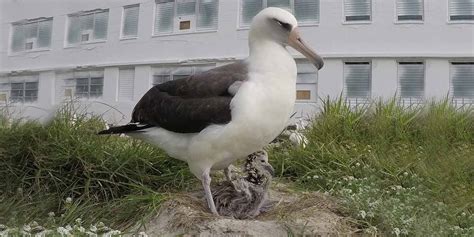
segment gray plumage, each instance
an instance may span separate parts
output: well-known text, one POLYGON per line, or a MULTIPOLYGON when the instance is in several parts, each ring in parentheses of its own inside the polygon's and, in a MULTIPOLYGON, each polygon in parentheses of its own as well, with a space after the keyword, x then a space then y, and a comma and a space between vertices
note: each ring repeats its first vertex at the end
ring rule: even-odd
POLYGON ((217 211, 220 215, 232 217, 239 219, 245 219, 255 217, 268 208, 268 190, 271 183, 273 173, 273 168, 268 162, 268 154, 264 151, 257 151, 247 157, 244 169, 246 176, 237 178, 230 181, 225 181, 217 185, 213 190, 213 196, 217 211))

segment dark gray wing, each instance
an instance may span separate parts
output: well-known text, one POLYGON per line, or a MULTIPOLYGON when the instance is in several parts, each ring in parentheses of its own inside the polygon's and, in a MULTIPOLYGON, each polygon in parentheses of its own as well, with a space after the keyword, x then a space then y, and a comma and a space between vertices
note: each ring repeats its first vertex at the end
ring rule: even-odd
POLYGON ((223 124, 228 123, 231 119, 230 103, 233 96, 228 90, 231 85, 238 81, 242 81, 246 80, 247 74, 247 66, 245 62, 239 62, 219 67, 184 78, 160 84, 152 88, 142 97, 133 110, 131 123, 137 124, 135 131, 152 126, 157 126, 174 132, 183 133, 192 133, 199 132, 211 124, 223 124))

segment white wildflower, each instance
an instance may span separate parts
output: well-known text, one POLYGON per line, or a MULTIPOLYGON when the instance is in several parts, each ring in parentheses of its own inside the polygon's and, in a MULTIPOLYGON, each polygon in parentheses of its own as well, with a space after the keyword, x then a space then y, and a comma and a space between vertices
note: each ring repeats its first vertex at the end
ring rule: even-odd
POLYGON ((401 232, 399 228, 394 228, 392 232, 394 234, 397 236, 399 236, 401 232))
POLYGON ((67 197, 65 201, 67 205, 68 204, 71 204, 73 200, 71 197, 67 197))
POLYGON ((365 218, 367 214, 364 210, 360 210, 362 211, 359 211, 359 215, 362 219, 366 219, 365 218))
POLYGON ((54 217, 55 215, 55 213, 53 212, 49 212, 48 215, 50 217, 54 217))
POLYGON ((361 165, 358 161, 355 165, 357 167, 359 167, 361 165))
POLYGON ((314 174, 313 179, 319 179, 319 176, 317 175, 315 175, 314 174))
POLYGON ((148 235, 144 232, 139 232, 138 237, 148 237, 148 235))
POLYGON ((408 172, 405 171, 403 174, 404 176, 408 176, 408 172))
POLYGON ((302 146, 304 149, 306 146, 309 142, 308 140, 302 133, 298 132, 294 131, 296 132, 291 132, 289 139, 293 145, 298 146, 302 146))
POLYGON ((29 232, 31 231, 31 226, 28 224, 26 225, 24 225, 22 229, 24 230, 22 231, 29 232))
POLYGON ((62 227, 58 227, 56 230, 57 232, 63 236, 63 235, 65 236, 69 236, 70 234, 70 230, 66 228, 61 226, 62 227))
POLYGON ((89 231, 96 232, 97 231, 97 227, 95 225, 91 225, 89 229, 91 230, 89 231))

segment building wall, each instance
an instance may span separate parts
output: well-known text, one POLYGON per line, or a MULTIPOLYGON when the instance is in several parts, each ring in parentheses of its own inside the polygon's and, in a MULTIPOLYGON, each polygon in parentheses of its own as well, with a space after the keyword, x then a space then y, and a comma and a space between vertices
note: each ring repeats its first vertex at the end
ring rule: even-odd
MULTIPOLYGON (((162 63, 171 63, 213 61, 225 63, 248 56, 248 29, 240 29, 238 23, 239 1, 219 1, 219 29, 214 32, 181 34, 166 36, 152 36, 155 0, 41 0, 2 0, 1 5, 0 24, 0 74, 7 74, 13 71, 29 70, 39 72, 40 76, 39 88, 40 92, 37 103, 15 106, 24 113, 36 116, 52 109, 58 104, 54 90, 56 82, 55 71, 73 69, 79 66, 91 66, 105 68, 103 97, 98 101, 83 101, 91 106, 91 110, 108 114, 114 120, 127 119, 135 102, 151 87, 151 65, 162 63), (82 10, 90 10, 98 8, 109 9, 109 20, 107 41, 70 47, 65 44, 67 28, 67 15, 82 10), (53 16, 52 46, 50 50, 36 52, 10 53, 11 23, 24 19, 53 16), (140 3, 138 39, 120 40, 120 34, 123 6, 140 3), (119 67, 132 65, 135 69, 134 101, 126 102, 118 101, 117 92, 119 67), (117 109, 111 109, 102 102, 117 109)), ((425 0, 424 23, 398 24, 395 19, 395 1, 373 0, 372 22, 367 24, 343 23, 343 1, 321 0, 320 24, 301 27, 302 37, 325 58, 325 67, 319 72, 317 85, 317 95, 322 98, 328 97, 335 98, 343 93, 344 84, 343 73, 343 61, 349 59, 366 59, 372 61, 372 97, 391 98, 397 91, 397 59, 422 59, 426 66, 425 94, 427 98, 443 98, 449 93, 449 60, 474 60, 474 24, 464 23, 452 23, 448 21, 447 0, 425 0)), ((296 109, 299 116, 317 111, 320 103, 298 103, 296 109)), ((293 50, 296 58, 302 57, 293 50)))

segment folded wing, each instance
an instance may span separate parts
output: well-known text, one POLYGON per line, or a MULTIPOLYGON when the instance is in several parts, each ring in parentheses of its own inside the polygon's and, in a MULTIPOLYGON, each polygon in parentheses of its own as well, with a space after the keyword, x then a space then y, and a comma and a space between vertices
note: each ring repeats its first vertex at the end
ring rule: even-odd
POLYGON ((99 134, 104 134, 128 132, 132 132, 153 126, 161 127, 170 131, 181 133, 194 133, 199 132, 209 125, 214 124, 223 124, 228 123, 231 119, 231 114, 230 103, 235 92, 236 85, 239 85, 241 81, 245 81, 247 76, 247 65, 243 62, 235 63, 215 68, 208 71, 199 73, 186 78, 166 82, 155 86, 148 91, 140 100, 135 107, 132 114, 132 120, 130 124, 122 126, 124 129, 117 127, 102 132, 99 134))

